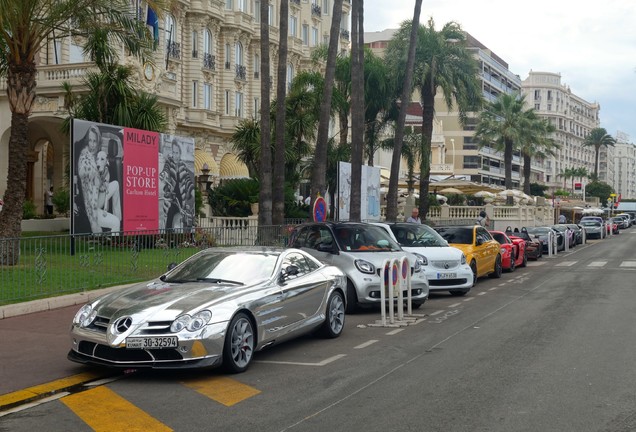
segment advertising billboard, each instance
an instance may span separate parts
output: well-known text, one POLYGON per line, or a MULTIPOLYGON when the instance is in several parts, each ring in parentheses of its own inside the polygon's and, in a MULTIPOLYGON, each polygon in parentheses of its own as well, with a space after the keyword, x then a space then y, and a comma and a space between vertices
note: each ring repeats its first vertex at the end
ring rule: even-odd
POLYGON ((160 229, 181 231, 190 229, 194 224, 195 201, 194 182, 194 139, 74 119, 71 128, 71 152, 72 204, 71 233, 114 233, 124 231, 156 231, 160 229))

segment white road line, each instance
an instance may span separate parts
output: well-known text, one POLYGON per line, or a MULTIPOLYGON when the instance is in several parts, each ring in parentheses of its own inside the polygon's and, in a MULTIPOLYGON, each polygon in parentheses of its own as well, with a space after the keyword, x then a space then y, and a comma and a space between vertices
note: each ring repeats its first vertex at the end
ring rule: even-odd
POLYGON ((334 356, 317 363, 296 362, 282 361, 278 361, 256 360, 253 362, 257 363, 279 364, 288 365, 312 366, 324 366, 346 356, 346 354, 340 354, 335 356, 334 356))
POLYGON ((554 266, 556 267, 568 267, 573 265, 577 263, 579 261, 566 261, 559 263, 554 266))
POLYGON ((636 267, 636 261, 623 261, 620 265, 620 267, 636 267))
POLYGON ((607 263, 607 261, 595 261, 588 264, 588 267, 602 267, 606 265, 607 263))
POLYGON ((537 262, 539 261, 534 261, 532 262, 528 262, 527 265, 528 266, 530 267, 539 266, 546 264, 546 262, 545 261, 537 262))
POLYGON ((501 287, 506 285, 506 283, 501 283, 497 286, 501 287))
POLYGON ((450 307, 448 308, 453 308, 457 307, 461 305, 461 303, 456 303, 448 306, 450 307))
POLYGON ((429 314, 429 316, 434 316, 442 313, 446 311, 443 310, 438 310, 434 312, 429 314))
POLYGON ((471 301, 475 299, 475 297, 470 297, 465 299, 462 301, 465 302, 471 301))
POLYGON ((389 335, 394 335, 403 331, 404 329, 400 328, 402 329, 397 329, 387 333, 385 334, 389 335))
POLYGON ((477 295, 481 296, 487 294, 486 292, 481 292, 477 294, 477 295))
POLYGON ((493 291, 499 288, 495 287, 493 287, 489 289, 489 291, 493 291))
POLYGON ((377 340, 370 340, 364 343, 354 347, 354 349, 362 349, 367 347, 379 341, 377 340))

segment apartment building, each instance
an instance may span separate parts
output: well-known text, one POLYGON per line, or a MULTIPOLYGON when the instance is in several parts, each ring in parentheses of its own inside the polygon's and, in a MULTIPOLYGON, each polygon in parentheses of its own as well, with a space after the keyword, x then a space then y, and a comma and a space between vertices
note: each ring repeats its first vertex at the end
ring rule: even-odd
POLYGON ((620 195, 622 199, 636 199, 636 145, 630 141, 629 136, 622 132, 618 131, 615 136, 616 142, 614 148, 609 148, 613 155, 614 179, 612 185, 616 193, 620 195))
MULTIPOLYGON (((599 127, 600 123, 599 116, 600 106, 597 102, 591 103, 573 93, 569 86, 562 84, 560 73, 530 71, 528 76, 522 83, 522 90, 529 108, 533 108, 539 116, 547 119, 556 129, 553 137, 560 146, 555 156, 546 158, 544 165, 545 174, 542 183, 548 185, 552 189, 563 188, 563 179, 561 175, 566 169, 585 167, 589 173, 594 173, 595 153, 594 147, 582 145, 585 139, 592 129, 599 127)), ((599 177, 603 182, 613 177, 613 167, 605 161, 605 165, 599 164, 599 177)))
MULTIPOLYGON (((157 94, 169 120, 168 133, 195 138, 195 173, 200 176, 202 168, 208 169, 213 180, 247 176, 247 168, 233 155, 229 141, 237 125, 244 118, 258 118, 260 105, 260 0, 179 0, 172 12, 159 22, 159 37, 154 61, 142 64, 122 54, 121 63, 133 65, 138 71, 136 82, 138 88, 157 94)), ((53 186, 57 189, 64 185, 64 174, 68 161, 69 137, 60 132, 60 126, 65 116, 62 82, 70 82, 77 92, 85 91, 81 81, 95 66, 82 56, 82 39, 49 39, 43 46, 38 59, 37 96, 29 126, 29 140, 27 198, 33 201, 42 213, 44 192, 53 186)), ((289 0, 289 13, 287 83, 299 72, 313 67, 309 57, 313 48, 329 41, 333 0, 289 0)), ((0 82, 0 197, 5 192, 11 115, 6 97, 6 81, 0 82)), ((271 96, 275 95, 276 85, 278 32, 280 0, 269 0, 271 96)), ((340 49, 349 50, 350 0, 344 0, 340 35, 340 49)), ((139 10, 139 19, 146 20, 147 8, 142 4, 139 10)))

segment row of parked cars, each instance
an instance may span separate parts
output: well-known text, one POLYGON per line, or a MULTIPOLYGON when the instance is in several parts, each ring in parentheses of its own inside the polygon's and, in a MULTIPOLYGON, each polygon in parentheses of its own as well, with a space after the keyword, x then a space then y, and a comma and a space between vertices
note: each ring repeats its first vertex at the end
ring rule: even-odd
POLYGON ((540 259, 546 248, 542 235, 557 241, 557 249, 567 241, 573 247, 583 240, 582 231, 592 234, 584 223, 503 231, 489 230, 479 225, 431 227, 423 224, 394 223, 314 222, 294 227, 287 248, 212 248, 201 251, 154 280, 115 290, 82 306, 73 319, 70 332, 71 346, 67 358, 76 362, 110 367, 172 369, 223 365, 228 372, 237 373, 247 369, 255 352, 302 334, 313 332, 327 338, 336 338, 344 331, 345 315, 361 308, 378 305, 381 300, 382 272, 386 261, 407 256, 411 273, 410 283, 412 306, 417 309, 427 300, 431 292, 447 292, 454 296, 465 296, 481 277, 501 278, 503 272, 526 266, 528 259, 540 259))

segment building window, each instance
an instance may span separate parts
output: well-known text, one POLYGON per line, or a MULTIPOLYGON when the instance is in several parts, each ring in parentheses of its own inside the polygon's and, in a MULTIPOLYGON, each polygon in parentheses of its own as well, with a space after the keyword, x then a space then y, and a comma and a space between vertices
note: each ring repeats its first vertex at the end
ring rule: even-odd
POLYGON ((231 51, 230 44, 226 44, 225 47, 225 69, 230 69, 231 63, 231 51))
POLYGON ((255 79, 259 79, 260 77, 260 57, 257 53, 254 57, 254 67, 253 65, 254 73, 254 77, 255 79))
POLYGON ((53 60, 54 64, 61 64, 62 62, 62 44, 61 40, 57 39, 56 39, 53 44, 54 50, 54 55, 53 60))
POLYGON ((312 27, 312 31, 311 46, 314 47, 318 45, 318 40, 319 36, 318 34, 318 30, 316 27, 312 27))
POLYGON ((481 167, 481 160, 480 156, 464 156, 463 163, 463 168, 466 169, 477 169, 481 167))
POLYGON ((225 114, 228 115, 230 114, 230 92, 231 91, 227 90, 225 92, 225 114))
POLYGON ((304 24, 302 26, 302 43, 304 46, 308 46, 309 44, 309 29, 308 25, 304 24))
POLYGON ((80 63, 84 62, 83 46, 78 45, 71 41, 69 49, 69 63, 80 63))
POLYGON ((287 67, 287 90, 290 91, 291 89, 292 82, 294 78, 294 69, 292 64, 288 64, 287 67))
POLYGON ((212 108, 212 85, 208 83, 204 83, 204 109, 209 110, 213 109, 212 108))
POLYGON ((269 10, 268 23, 270 26, 274 26, 275 21, 274 16, 274 6, 271 4, 270 3, 268 8, 269 10))
POLYGON ((323 0, 322 11, 324 16, 325 15, 329 15, 329 12, 328 12, 330 8, 329 5, 329 0, 323 0))
POLYGON ((478 146, 476 142, 474 142, 474 138, 471 136, 467 137, 463 137, 463 149, 466 150, 477 150, 478 146))
POLYGON ((192 58, 197 58, 198 56, 198 35, 197 31, 192 31, 192 58))
POLYGON ((228 10, 232 10, 233 8, 233 0, 226 0, 225 3, 225 9, 228 10))
POLYGON ((193 108, 197 108, 198 102, 197 104, 198 94, 198 80, 197 82, 196 80, 192 82, 192 106, 193 108))
POLYGON ((553 91, 549 90, 547 92, 547 98, 549 101, 552 100, 552 92, 553 91))
POLYGON ((244 13, 247 12, 247 0, 238 0, 238 7, 239 11, 244 12, 244 13))
POLYGON ((213 40, 211 31, 207 28, 204 33, 204 53, 207 54, 213 54, 213 40))
POLYGON ((296 36, 297 32, 297 17, 295 16, 290 16, 289 21, 289 36, 294 37, 296 36))
POLYGON ((540 100, 540 90, 535 90, 534 93, 534 99, 536 100, 540 100))
POLYGON ((538 104, 535 104, 534 108, 536 109, 534 110, 538 110, 536 111, 540 110, 540 104, 536 103, 538 104))
POLYGON ((254 118, 257 120, 261 119, 260 118, 260 101, 258 97, 255 97, 254 100, 254 108, 253 106, 254 118))
POLYGON ((235 92, 235 116, 240 118, 243 117, 243 94, 239 92, 235 92))
POLYGON ((260 8, 261 4, 260 0, 256 0, 254 10, 254 15, 255 21, 256 23, 260 23, 261 19, 261 13, 260 8))

